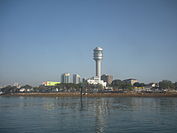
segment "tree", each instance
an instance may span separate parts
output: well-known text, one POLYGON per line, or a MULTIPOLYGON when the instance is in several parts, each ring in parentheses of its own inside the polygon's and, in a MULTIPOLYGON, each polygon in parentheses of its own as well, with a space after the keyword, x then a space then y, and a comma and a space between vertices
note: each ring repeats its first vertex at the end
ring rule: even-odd
POLYGON ((132 89, 132 85, 131 84, 126 82, 127 81, 122 81, 121 88, 123 89, 127 89, 131 90, 132 89))
POLYGON ((30 89, 33 87, 29 85, 25 85, 20 88, 30 89))
POLYGON ((118 79, 117 80, 113 80, 111 84, 112 87, 116 89, 120 89, 121 87, 122 81, 118 79))
POLYGON ((132 85, 131 84, 126 82, 127 81, 122 81, 118 79, 117 80, 113 80, 112 84, 111 84, 113 88, 118 89, 132 89, 132 85))
POLYGON ((161 80, 163 81, 159 82, 159 87, 162 89, 174 89, 175 87, 173 83, 171 81, 167 80, 161 80))
POLYGON ((136 84, 135 82, 133 86, 136 87, 142 87, 146 85, 143 83, 136 82, 136 84))
POLYGON ((9 85, 5 87, 0 90, 4 93, 13 93, 17 92, 17 87, 15 86, 11 86, 9 85))
POLYGON ((177 91, 177 82, 176 83, 175 81, 174 86, 177 91))

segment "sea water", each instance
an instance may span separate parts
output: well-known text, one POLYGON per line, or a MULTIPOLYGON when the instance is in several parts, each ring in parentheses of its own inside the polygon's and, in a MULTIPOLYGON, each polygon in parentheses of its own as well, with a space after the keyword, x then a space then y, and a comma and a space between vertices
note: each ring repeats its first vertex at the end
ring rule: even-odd
POLYGON ((154 133, 177 133, 177 98, 173 97, 82 97, 84 98, 76 97, 16 97, 0 96, 0 133, 81 133, 79 132, 88 133, 154 133))

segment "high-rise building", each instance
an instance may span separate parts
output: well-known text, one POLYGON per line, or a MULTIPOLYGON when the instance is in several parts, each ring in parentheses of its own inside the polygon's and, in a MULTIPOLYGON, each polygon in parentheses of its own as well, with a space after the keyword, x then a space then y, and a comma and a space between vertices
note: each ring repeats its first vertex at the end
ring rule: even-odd
POLYGON ((76 84, 80 83, 81 81, 80 75, 76 74, 73 74, 73 83, 76 84))
POLYGON ((101 76, 101 80, 103 80, 103 81, 108 83, 106 84, 111 84, 113 80, 113 77, 114 76, 105 74, 101 76))
POLYGON ((62 74, 61 78, 61 82, 64 83, 70 83, 70 75, 72 74, 68 73, 63 73, 65 74, 62 74))

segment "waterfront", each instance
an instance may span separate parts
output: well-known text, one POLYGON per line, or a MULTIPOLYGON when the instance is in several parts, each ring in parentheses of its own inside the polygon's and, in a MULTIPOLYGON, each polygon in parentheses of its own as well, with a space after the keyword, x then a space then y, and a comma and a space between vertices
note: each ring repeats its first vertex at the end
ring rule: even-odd
MULTIPOLYGON (((157 93, 146 93, 130 92, 109 92, 107 93, 82 93, 82 97, 177 97, 177 92, 173 92, 157 93)), ((51 93, 16 93, 2 94, 5 96, 33 96, 50 97, 80 97, 81 95, 81 93, 79 92, 57 92, 53 93, 49 92, 51 93)))
POLYGON ((152 132, 158 133, 177 132, 177 97, 83 97, 82 99, 79 97, 41 97, 5 96, 0 96, 0 132, 5 133, 11 132, 15 133, 30 132, 35 133, 62 132, 66 133, 75 132, 84 132, 88 133, 93 132, 101 133, 114 132, 147 132, 151 133, 152 132))

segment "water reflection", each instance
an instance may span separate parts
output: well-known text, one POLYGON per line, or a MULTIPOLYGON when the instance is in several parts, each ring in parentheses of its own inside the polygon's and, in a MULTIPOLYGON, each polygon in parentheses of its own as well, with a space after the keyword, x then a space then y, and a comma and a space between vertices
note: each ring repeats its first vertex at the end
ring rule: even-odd
POLYGON ((83 101, 82 97, 80 97, 80 111, 83 111, 84 110, 83 101))
POLYGON ((110 103, 109 105, 109 100, 104 98, 86 98, 80 97, 80 109, 81 113, 83 111, 88 111, 93 113, 92 118, 93 116, 93 123, 95 123, 94 128, 95 126, 95 132, 98 133, 103 133, 105 131, 106 123, 107 115, 109 115, 109 109, 110 103))
MULTIPOLYGON (((54 117, 58 117, 59 125, 63 125, 67 120, 68 122, 68 126, 78 126, 77 124, 73 124, 71 120, 71 122, 69 122, 71 118, 72 119, 78 122, 79 121, 83 121, 87 122, 89 120, 91 125, 94 127, 94 132, 99 133, 104 133, 108 127, 109 123, 109 118, 111 118, 116 117, 118 121, 128 122, 128 120, 141 124, 142 123, 151 124, 151 123, 155 124, 159 124, 161 122, 156 119, 154 119, 155 117, 159 119, 159 120, 162 119, 157 117, 159 116, 157 113, 172 111, 176 111, 177 107, 177 104, 174 99, 166 98, 136 98, 132 97, 122 98, 95 98, 79 97, 81 98, 75 97, 64 97, 66 98, 57 97, 55 98, 47 98, 49 99, 44 98, 40 99, 40 102, 45 110, 48 111, 49 115, 48 118, 51 114, 49 113, 56 113, 54 117), (147 117, 147 119, 142 119, 143 117, 147 117), (123 115, 124 117, 120 116, 123 115), (169 106, 168 108, 166 107, 169 106)), ((30 106, 34 106, 34 103, 26 102, 20 104, 20 107, 25 106, 23 107, 30 106)), ((84 127, 88 126, 87 125, 81 122, 80 124, 84 127)), ((116 126, 119 126, 123 124, 119 123, 117 123, 120 124, 116 126)), ((20 98, 22 100, 21 101, 26 99, 20 98)), ((38 104, 40 107, 39 103, 38 104)))
POLYGON ((129 97, 103 98, 73 97, 12 97, 0 97, 0 113, 1 114, 0 121, 4 123, 0 125, 0 133, 2 128, 1 127, 5 128, 9 130, 10 127, 23 127, 21 128, 16 128, 16 132, 20 132, 22 130, 26 130, 31 131, 32 128, 37 131, 45 133, 48 132, 95 132, 97 133, 125 131, 140 132, 149 131, 149 129, 152 131, 157 131, 157 129, 161 129, 161 131, 167 131, 173 129, 177 130, 176 128, 177 108, 177 98, 147 98, 129 97), (41 129, 41 127, 49 127, 46 129, 41 129))
POLYGON ((106 121, 107 117, 105 116, 109 115, 109 105, 110 105, 108 100, 104 98, 98 98, 100 99, 96 99, 96 103, 94 104, 95 114, 96 112, 95 119, 95 129, 96 127, 95 132, 98 133, 103 133, 105 130, 106 125, 106 121))

